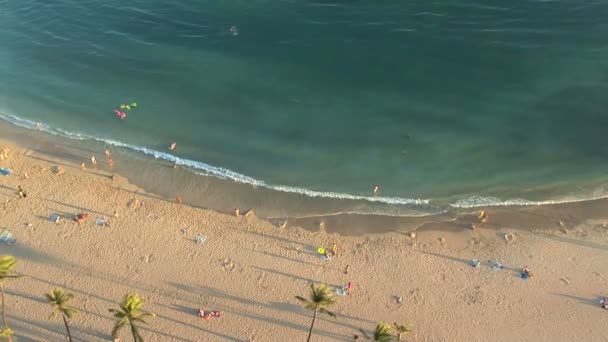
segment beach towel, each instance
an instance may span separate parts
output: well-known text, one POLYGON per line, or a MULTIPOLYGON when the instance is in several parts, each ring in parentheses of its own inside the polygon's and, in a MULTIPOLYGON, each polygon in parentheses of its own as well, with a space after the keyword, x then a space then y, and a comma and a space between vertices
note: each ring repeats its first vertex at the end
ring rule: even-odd
POLYGON ((346 296, 347 294, 346 288, 344 287, 337 287, 339 288, 335 288, 334 292, 338 295, 342 296, 346 296))
POLYGON ((11 170, 6 168, 0 168, 0 174, 6 176, 10 175, 11 174, 11 170))
POLYGON ((58 223, 60 221, 61 217, 59 214, 53 213, 55 214, 50 215, 50 221, 54 223, 58 223))
POLYGON ((202 234, 198 234, 197 236, 196 234, 195 240, 197 244, 201 244, 205 242, 207 239, 207 237, 206 236, 202 234))
POLYGON ((496 261, 492 263, 491 264, 491 268, 496 271, 499 271, 503 269, 503 265, 500 262, 496 261))
POLYGON ((16 240, 10 232, 6 230, 5 230, 1 233, 0 234, 0 242, 2 242, 6 244, 11 245, 15 244, 16 240))

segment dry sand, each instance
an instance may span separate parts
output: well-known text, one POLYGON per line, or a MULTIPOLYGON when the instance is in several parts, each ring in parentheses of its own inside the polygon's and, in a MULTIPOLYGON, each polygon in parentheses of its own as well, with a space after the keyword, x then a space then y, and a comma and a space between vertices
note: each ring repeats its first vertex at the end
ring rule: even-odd
MULTIPOLYGON (((242 218, 178 204, 141 191, 119 176, 112 182, 106 173, 90 166, 83 172, 75 162, 54 160, 38 152, 12 146, 12 155, 0 165, 14 170, 12 176, 0 176, 0 230, 10 230, 18 241, 12 247, 0 243, 0 254, 12 254, 19 259, 17 270, 26 277, 7 283, 7 305, 9 321, 19 341, 65 341, 62 322, 46 320, 50 309, 43 295, 57 285, 75 294, 72 304, 82 312, 71 324, 77 341, 109 341, 113 322, 107 308, 115 307, 125 293, 133 292, 144 296, 147 309, 157 314, 141 331, 147 341, 305 341, 312 315, 300 307, 293 296, 307 294, 309 282, 339 285, 354 282, 354 292, 330 308, 339 316, 335 319, 321 315, 317 321, 312 341, 351 341, 360 328, 371 331, 378 321, 412 323, 415 331, 407 341, 608 341, 608 313, 597 304, 601 295, 608 295, 608 202, 600 201, 568 211, 568 220, 548 219, 508 220, 508 214, 490 211, 490 225, 473 231, 451 223, 435 223, 418 232, 414 239, 408 235, 413 226, 401 226, 382 234, 339 235, 331 232, 331 219, 319 233, 296 227, 290 222, 285 229, 256 218, 242 218), (318 246, 330 247, 336 241, 340 255, 326 262, 314 253, 318 246), (196 315, 199 307, 224 311, 224 318, 204 321, 196 315), (89 213, 88 221, 78 226, 68 216, 81 212, 89 213), (519 270, 527 264, 535 276, 529 280, 520 279, 519 270), (489 259, 502 261, 506 269, 496 272, 488 266, 489 259), (110 227, 96 226, 97 216, 110 217, 110 227), (49 221, 52 212, 68 217, 57 225, 49 221), (27 199, 19 199, 15 190, 20 183, 28 193, 27 199), (200 245, 192 240, 199 232, 208 238, 200 245), (481 259, 481 267, 473 268, 467 262, 473 258, 481 259), (65 171, 58 176, 50 170, 57 165, 65 171), (506 242, 503 235, 513 232, 515 241, 506 242), (394 300, 396 294, 404 298, 400 305, 394 300), (584 211, 592 205, 593 216, 584 211), (23 179, 22 172, 27 172, 30 179, 23 179), (349 275, 342 273, 349 264, 349 275)), ((122 331, 121 341, 131 341, 127 330, 122 331)), ((532 216, 523 209, 519 217, 532 216)))

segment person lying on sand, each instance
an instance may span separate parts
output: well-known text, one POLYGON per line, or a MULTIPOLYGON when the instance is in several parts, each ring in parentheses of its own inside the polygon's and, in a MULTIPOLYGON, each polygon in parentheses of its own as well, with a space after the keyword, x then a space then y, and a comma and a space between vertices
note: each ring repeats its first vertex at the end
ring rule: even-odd
POLYGON ((206 310, 202 308, 200 310, 199 308, 199 312, 198 316, 208 320, 212 318, 219 318, 223 317, 223 312, 215 310, 206 310))
POLYGON ((73 220, 79 224, 80 224, 87 220, 88 216, 88 214, 84 213, 80 213, 76 215, 73 220))

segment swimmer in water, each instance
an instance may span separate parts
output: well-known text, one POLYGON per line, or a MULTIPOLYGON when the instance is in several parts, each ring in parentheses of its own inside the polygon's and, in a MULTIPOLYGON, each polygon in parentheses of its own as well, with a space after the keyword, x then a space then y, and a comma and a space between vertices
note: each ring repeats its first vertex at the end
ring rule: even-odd
POLYGON ((377 195, 378 194, 380 190, 380 186, 379 185, 375 185, 373 191, 374 195, 377 195))
POLYGON ((171 151, 175 150, 176 146, 176 142, 174 142, 170 144, 169 148, 171 151))

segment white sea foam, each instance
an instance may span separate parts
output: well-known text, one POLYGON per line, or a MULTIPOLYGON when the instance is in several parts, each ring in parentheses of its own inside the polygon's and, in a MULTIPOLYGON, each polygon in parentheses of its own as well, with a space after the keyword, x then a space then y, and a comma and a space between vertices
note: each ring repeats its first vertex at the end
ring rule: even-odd
POLYGON ((22 127, 30 129, 37 129, 52 134, 76 140, 90 140, 97 141, 112 146, 119 147, 142 153, 151 157, 172 162, 178 165, 201 171, 203 175, 212 176, 223 179, 229 179, 236 182, 249 184, 255 187, 262 187, 277 191, 304 195, 309 197, 364 201, 397 205, 426 205, 430 201, 422 199, 414 199, 394 197, 381 197, 357 195, 335 192, 325 192, 290 186, 269 184, 265 182, 239 173, 226 168, 215 166, 202 162, 178 157, 172 154, 140 146, 130 144, 114 140, 92 136, 86 134, 74 132, 69 132, 61 129, 50 127, 49 125, 11 115, 0 114, 0 118, 13 124, 22 127))
MULTIPOLYGON (((223 179, 228 179, 240 183, 249 184, 255 187, 261 187, 282 192, 293 193, 315 198, 325 198, 345 200, 363 201, 395 205, 424 206, 431 202, 427 199, 417 199, 394 197, 383 197, 356 195, 337 192, 327 192, 283 185, 274 185, 239 173, 226 168, 215 166, 203 162, 178 157, 172 154, 145 147, 130 144, 110 139, 97 137, 77 132, 71 132, 51 127, 47 124, 15 116, 0 113, 0 119, 17 126, 29 129, 36 129, 48 133, 76 140, 91 140, 141 153, 154 158, 171 162, 195 170, 195 173, 206 176, 212 176, 223 179)), ((495 197, 476 196, 462 199, 450 204, 451 207, 458 208, 496 207, 503 206, 536 206, 582 202, 587 201, 608 198, 608 193, 602 192, 585 197, 573 196, 557 199, 535 201, 518 198, 505 200, 495 197)))
POLYGON ((604 194, 600 195, 596 195, 587 197, 569 197, 558 199, 538 201, 534 201, 523 199, 512 199, 504 200, 494 197, 488 197, 478 196, 460 200, 459 200, 449 205, 455 208, 468 208, 487 207, 510 206, 536 206, 560 204, 573 203, 595 200, 608 198, 608 194, 604 194))

